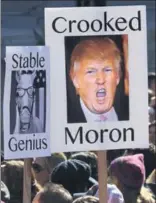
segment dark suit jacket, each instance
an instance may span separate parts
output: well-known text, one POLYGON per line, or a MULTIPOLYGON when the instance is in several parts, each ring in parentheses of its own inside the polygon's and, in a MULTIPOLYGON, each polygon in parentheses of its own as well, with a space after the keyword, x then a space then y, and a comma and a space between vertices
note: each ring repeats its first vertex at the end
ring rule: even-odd
POLYGON ((79 97, 78 97, 77 101, 76 99, 74 103, 70 104, 70 107, 68 104, 68 111, 67 109, 68 115, 68 123, 85 123, 87 122, 81 107, 79 97))

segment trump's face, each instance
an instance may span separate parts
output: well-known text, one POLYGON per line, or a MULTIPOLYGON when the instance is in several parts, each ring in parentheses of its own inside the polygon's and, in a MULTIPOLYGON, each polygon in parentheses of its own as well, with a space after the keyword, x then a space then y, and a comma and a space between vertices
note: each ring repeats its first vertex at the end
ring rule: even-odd
POLYGON ((119 82, 119 73, 116 67, 115 61, 111 59, 105 60, 97 60, 84 59, 76 65, 75 69, 75 73, 73 78, 73 82, 75 87, 76 88, 79 95, 87 107, 91 112, 99 114, 104 113, 109 111, 113 105, 116 89, 117 86, 119 82))

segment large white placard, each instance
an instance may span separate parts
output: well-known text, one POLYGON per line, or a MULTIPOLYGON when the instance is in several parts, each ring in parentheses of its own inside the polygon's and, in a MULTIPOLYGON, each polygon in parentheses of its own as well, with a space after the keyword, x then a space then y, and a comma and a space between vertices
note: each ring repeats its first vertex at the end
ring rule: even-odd
POLYGON ((147 86, 147 59, 146 10, 145 6, 119 6, 115 7, 101 7, 67 8, 45 8, 45 39, 46 45, 50 47, 50 57, 51 67, 50 72, 51 78, 50 82, 51 92, 51 152, 68 151, 95 150, 133 148, 139 148, 148 147, 148 109, 147 86))
POLYGON ((30 46, 26 47, 22 46, 7 46, 6 49, 6 68, 4 90, 3 112, 4 118, 4 155, 5 159, 12 159, 49 156, 50 154, 50 146, 49 142, 50 134, 49 124, 50 116, 49 112, 50 108, 50 97, 49 93, 50 89, 50 77, 49 73, 50 69, 49 58, 49 48, 42 46, 30 46))

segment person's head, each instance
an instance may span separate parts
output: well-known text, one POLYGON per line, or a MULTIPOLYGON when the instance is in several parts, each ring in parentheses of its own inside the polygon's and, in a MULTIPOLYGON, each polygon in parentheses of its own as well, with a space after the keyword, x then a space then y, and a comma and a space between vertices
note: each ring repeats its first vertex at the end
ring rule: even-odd
POLYGON ((150 72, 148 75, 148 86, 152 91, 153 89, 153 91, 156 95, 156 73, 154 72, 150 72))
POLYGON ((20 198, 22 197, 23 187, 23 172, 24 162, 22 161, 13 160, 9 161, 4 161, 2 166, 1 164, 2 177, 2 180, 7 186, 10 192, 10 196, 12 199, 12 195, 18 196, 18 198, 20 198))
POLYGON ((57 166, 54 169, 51 175, 51 182, 63 185, 71 194, 80 192, 84 192, 88 190, 89 180, 91 174, 91 170, 89 165, 88 164, 84 162, 79 160, 74 159, 72 160, 68 160, 61 163, 57 166))
POLYGON ((23 132, 27 131, 27 130, 29 127, 30 121, 32 114, 33 105, 34 99, 35 90, 34 85, 34 81, 36 74, 35 70, 34 72, 28 71, 30 72, 22 71, 16 71, 16 79, 17 83, 16 90, 16 102, 19 114, 19 117, 21 125, 20 127, 23 132))
POLYGON ((45 183, 49 182, 50 175, 55 167, 60 163, 66 160, 67 159, 64 153, 54 153, 49 157, 39 157, 34 159, 32 164, 32 168, 33 170, 34 176, 38 183, 43 186, 45 183))
POLYGON ((99 203, 99 198, 92 196, 82 196, 84 197, 80 197, 73 201, 73 203, 99 203))
POLYGON ((120 187, 118 188, 121 189, 120 186, 124 186, 135 189, 140 189, 144 182, 145 178, 145 173, 144 158, 143 154, 137 154, 135 155, 131 155, 123 156, 119 157, 112 161, 109 168, 109 172, 111 179, 111 180, 115 180, 116 185, 120 187))
POLYGON ((72 197, 71 195, 63 186, 51 183, 46 183, 48 184, 45 184, 44 188, 36 195, 32 203, 52 203, 50 202, 59 203, 72 203, 72 197))
POLYGON ((97 155, 95 153, 91 152, 77 152, 79 153, 75 153, 71 155, 70 159, 75 159, 83 161, 88 164, 90 165, 91 169, 91 176, 97 180, 97 155))
MULTIPOLYGON (((10 201, 13 202, 22 202, 23 194, 23 177, 24 163, 23 161, 11 160, 9 161, 4 161, 2 165, 1 166, 1 174, 2 180, 7 186, 10 193, 10 201)), ((37 192, 38 192, 40 188, 35 182, 33 175, 31 174, 32 185, 31 186, 31 191, 32 199, 36 193, 37 192)))
POLYGON ((114 101, 117 86, 120 80, 120 72, 121 56, 120 51, 115 43, 111 39, 107 38, 91 38, 93 39, 84 40, 77 44, 74 49, 71 55, 70 68, 70 76, 77 93, 80 97, 86 106, 90 111, 94 113, 99 114, 107 112, 112 108, 114 101))
POLYGON ((150 143, 149 146, 149 148, 137 149, 130 149, 125 151, 124 156, 131 155, 143 154, 144 156, 144 163, 146 171, 146 179, 153 170, 154 169, 156 168, 156 161, 155 163, 156 155, 156 146, 154 144, 150 143))
POLYGON ((121 191, 123 194, 126 203, 127 202, 131 202, 136 201, 140 193, 142 187, 144 183, 145 177, 145 173, 144 158, 143 154, 138 154, 136 155, 131 155, 119 157, 112 161, 109 168, 109 173, 111 182, 115 184, 121 191))

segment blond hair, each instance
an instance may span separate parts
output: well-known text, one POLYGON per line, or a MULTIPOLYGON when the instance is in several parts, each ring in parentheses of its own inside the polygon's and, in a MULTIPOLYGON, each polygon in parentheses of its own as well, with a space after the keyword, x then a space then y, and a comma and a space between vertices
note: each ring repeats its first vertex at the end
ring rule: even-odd
POLYGON ((120 51, 114 41, 107 37, 102 38, 98 37, 94 38, 91 38, 86 40, 82 40, 81 42, 76 45, 71 55, 70 66, 70 75, 71 79, 73 78, 75 71, 79 65, 80 61, 85 60, 83 59, 102 60, 113 59, 115 63, 117 70, 120 71, 121 58, 121 54, 120 51))
POLYGON ((155 203, 155 201, 153 197, 151 192, 149 191, 150 190, 144 187, 142 187, 140 193, 140 194, 137 199, 137 203, 155 203))
POLYGON ((154 169, 151 173, 146 180, 147 185, 148 184, 153 183, 155 184, 156 179, 155 181, 156 175, 156 169, 154 169))

